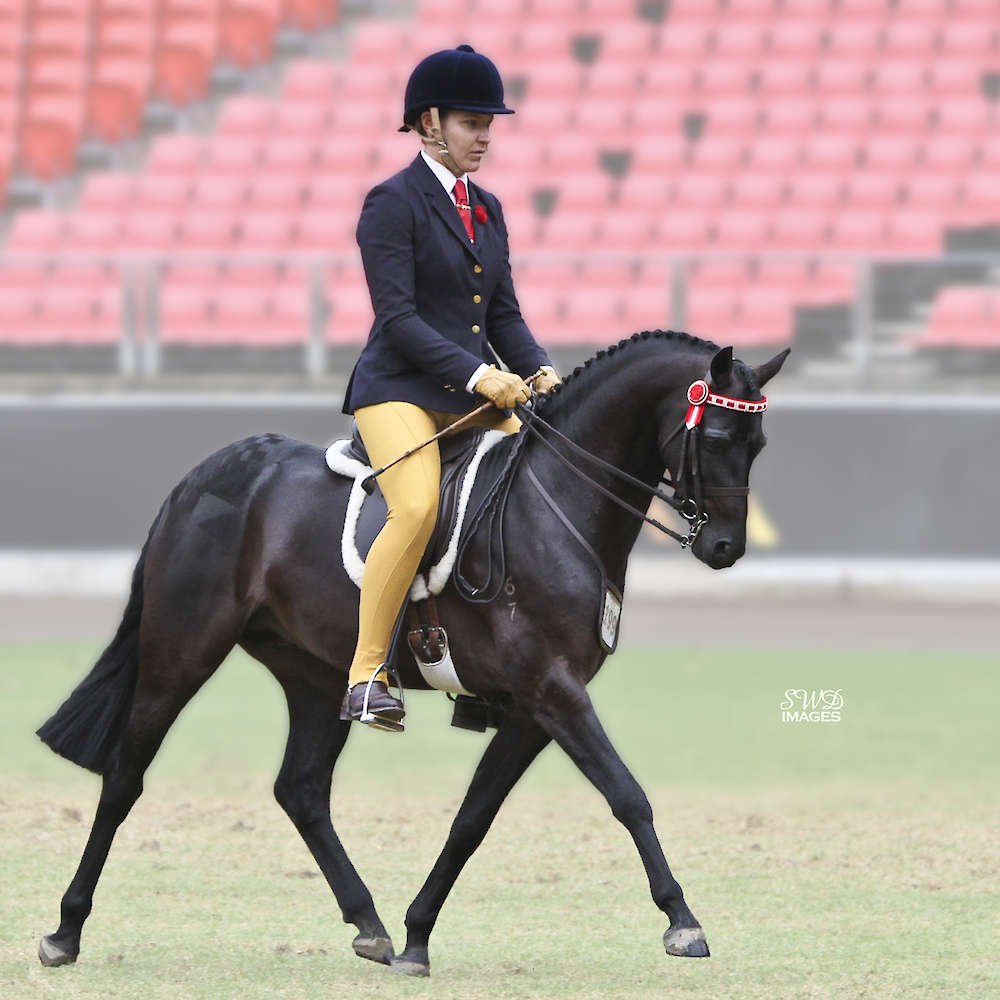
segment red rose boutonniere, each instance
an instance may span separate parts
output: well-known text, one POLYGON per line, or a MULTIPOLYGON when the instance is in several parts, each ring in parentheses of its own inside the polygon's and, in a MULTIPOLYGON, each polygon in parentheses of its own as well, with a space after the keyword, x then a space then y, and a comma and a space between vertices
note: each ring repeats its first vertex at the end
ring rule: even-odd
POLYGON ((488 215, 486 209, 481 203, 475 207, 474 213, 475 219, 478 223, 483 224, 487 223, 488 215))

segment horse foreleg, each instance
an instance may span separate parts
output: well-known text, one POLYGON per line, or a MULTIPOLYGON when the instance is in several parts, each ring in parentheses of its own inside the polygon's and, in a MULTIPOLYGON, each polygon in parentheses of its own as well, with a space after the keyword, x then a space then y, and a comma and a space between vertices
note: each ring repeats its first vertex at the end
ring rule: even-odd
POLYGON ((345 923, 354 924, 359 930, 352 944, 355 952, 362 957, 388 965, 393 956, 392 941, 374 907, 372 896, 349 859, 332 825, 330 803, 332 770, 350 732, 350 723, 339 720, 339 708, 347 676, 339 691, 330 696, 308 686, 284 682, 288 702, 290 725, 284 760, 274 787, 275 797, 300 833, 332 890, 342 911, 345 923))
POLYGON ((405 952, 392 962, 393 971, 419 976, 429 975, 428 940, 439 913, 461 870, 482 841, 505 798, 541 750, 548 744, 550 737, 533 722, 515 717, 508 717, 491 741, 478 766, 463 802, 454 820, 444 847, 427 879, 406 914, 407 940, 405 952))
POLYGON ((681 887, 671 873, 654 829, 652 811, 646 795, 621 759, 601 726, 586 691, 581 685, 567 681, 554 690, 548 690, 535 711, 536 720, 566 752, 583 773, 605 797, 615 817, 627 828, 635 843, 646 871, 653 900, 669 919, 670 925, 662 938, 667 954, 690 957, 706 957, 709 952, 704 932, 686 904, 681 887))

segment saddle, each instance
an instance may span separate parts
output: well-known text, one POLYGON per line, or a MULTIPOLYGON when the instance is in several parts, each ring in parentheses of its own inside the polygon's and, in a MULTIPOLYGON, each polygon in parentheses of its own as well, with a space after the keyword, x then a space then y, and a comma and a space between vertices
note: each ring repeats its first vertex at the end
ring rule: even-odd
MULTIPOLYGON (((460 544, 475 518, 466 516, 480 507, 504 471, 513 438, 499 431, 475 428, 439 440, 441 463, 441 491, 436 525, 411 588, 406 618, 410 650, 427 683, 436 688, 462 695, 469 694, 458 679, 447 643, 447 634, 438 621, 434 596, 444 589, 453 571, 460 544)), ((387 504, 377 484, 370 497, 361 484, 372 471, 365 447, 355 425, 351 439, 338 441, 328 448, 325 461, 332 471, 353 480, 342 536, 342 559, 348 575, 360 588, 365 559, 387 516, 387 504)))

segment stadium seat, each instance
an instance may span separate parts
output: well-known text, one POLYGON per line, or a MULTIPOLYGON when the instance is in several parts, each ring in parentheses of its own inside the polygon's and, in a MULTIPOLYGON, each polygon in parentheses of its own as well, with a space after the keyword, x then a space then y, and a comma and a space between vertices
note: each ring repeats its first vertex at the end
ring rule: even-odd
POLYGON ((813 170, 807 173, 801 172, 794 174, 788 184, 788 199, 791 204, 815 209, 820 208, 831 209, 842 200, 845 170, 813 170))
POLYGON ((180 242, 186 251, 224 255, 232 251, 235 243, 236 226, 240 218, 239 211, 222 209, 212 210, 204 210, 196 207, 189 210, 182 218, 180 224, 180 242))
POLYGON ((315 32, 327 27, 337 20, 340 10, 340 0, 284 0, 283 6, 285 17, 288 23, 307 32, 315 32))
POLYGON ((837 250, 862 254, 883 252, 886 248, 886 218, 884 212, 867 209, 844 209, 833 216, 830 238, 831 247, 837 250))
POLYGON ((947 213, 958 205, 962 178, 960 174, 953 174, 936 172, 928 173, 919 172, 908 175, 903 184, 908 206, 914 209, 933 209, 940 213, 947 213))
POLYGON ((223 8, 221 24, 220 48, 222 56, 244 70, 265 63, 272 56, 274 37, 281 11, 282 0, 229 0, 223 8))
POLYGON ((263 138, 269 134, 274 124, 278 107, 273 100, 267 97, 242 95, 230 98, 223 105, 220 111, 216 130, 217 134, 251 136, 257 138, 263 138))
POLYGON ((765 62, 756 74, 758 92, 765 98, 780 95, 792 97, 801 97, 812 85, 815 64, 811 58, 794 59, 785 59, 765 62))
POLYGON ((164 173, 192 175, 200 169, 203 161, 204 151, 203 142, 201 136, 180 134, 167 134, 159 136, 153 141, 147 163, 147 168, 154 173, 164 173))
POLYGON ((91 134, 108 143, 119 143, 135 137, 141 130, 144 108, 152 83, 152 68, 149 60, 132 57, 95 59, 93 73, 88 96, 87 123, 91 134))
POLYGON ((900 178, 893 172, 860 170, 851 172, 847 178, 844 198, 848 205, 855 208, 867 207, 894 210, 899 203, 900 191, 900 178))
POLYGON ((99 212, 85 212, 78 210, 70 214, 66 245, 71 251, 83 251, 100 255, 115 252, 118 248, 122 227, 122 215, 99 212))
POLYGON ((82 94, 80 99, 45 98, 31 101, 26 108, 21 129, 19 154, 21 169, 26 173, 42 181, 51 181, 70 174, 76 166, 77 144, 82 130, 83 118, 82 94))
POLYGON ((782 201, 785 191, 785 176, 783 172, 740 171, 732 180, 730 195, 733 206, 737 208, 765 208, 772 209, 782 201))
POLYGON ((201 212, 222 211, 232 211, 245 206, 250 183, 250 178, 226 176, 219 176, 210 172, 197 176, 191 193, 194 210, 201 212))
POLYGON ((889 246, 894 251, 914 256, 923 256, 940 253, 943 246, 943 232, 941 213, 921 210, 917 205, 898 212, 890 217, 888 236, 889 246))
POLYGON ((148 173, 137 178, 135 189, 135 201, 137 208, 146 209, 180 211, 186 206, 190 199, 193 182, 193 175, 181 174, 166 174, 148 173))
POLYGON ((664 252, 672 253, 704 251, 708 248, 710 235, 710 216, 703 211, 678 209, 668 212, 659 222, 655 246, 664 252))
POLYGON ((812 16, 806 17, 783 16, 775 19, 771 26, 769 51, 773 59, 785 61, 791 58, 811 61, 815 59, 820 52, 826 26, 824 21, 812 16))
POLYGON ((998 185, 995 171, 977 171, 969 173, 964 182, 963 199, 955 214, 956 218, 966 225, 973 226, 1000 222, 1000 185, 998 185))
POLYGON ((340 90, 348 71, 342 66, 329 60, 303 59, 292 62, 289 66, 284 78, 282 90, 285 99, 326 101, 333 100, 340 90))
POLYGON ((157 256, 171 253, 177 245, 178 218, 174 211, 145 209, 132 212, 126 216, 121 245, 123 250, 129 253, 146 254, 157 256))
POLYGON ((601 248, 611 251, 629 251, 641 255, 649 247, 657 221, 655 215, 645 210, 607 212, 602 216, 597 224, 596 241, 601 248))
POLYGON ((804 95, 776 96, 763 102, 764 125, 769 135, 785 134, 795 136, 801 136, 812 130, 818 122, 821 109, 825 114, 828 104, 817 102, 815 97, 804 95))
POLYGON ((80 207, 85 209, 118 212, 122 212, 131 206, 136 196, 135 176, 131 173, 109 172, 92 173, 86 178, 80 200, 80 207))
POLYGON ((769 212, 753 209, 732 209, 720 215, 715 222, 715 245, 721 250, 738 253, 753 253, 762 249, 768 239, 768 235, 771 225, 771 216, 769 212))
POLYGON ((259 168, 264 151, 270 144, 264 140, 257 140, 247 136, 216 135, 211 138, 207 150, 207 167, 218 174, 250 176, 259 168))
POLYGON ((25 210, 16 214, 7 238, 7 248, 12 251, 33 252, 54 252, 62 248, 66 231, 66 215, 61 212, 41 210, 25 210))
POLYGON ((775 249, 795 251, 806 251, 819 249, 824 242, 829 218, 828 213, 820 209, 806 210, 795 208, 786 208, 775 213, 770 238, 775 249))
POLYGON ((729 175, 694 171, 678 177, 673 193, 673 199, 680 208, 704 209, 714 213, 725 200, 729 184, 729 175))
POLYGON ((322 210, 306 211, 300 219, 297 234, 297 244, 299 249, 331 253, 354 249, 357 218, 340 211, 322 210))
POLYGON ((291 252, 295 245, 295 217, 288 212, 255 210, 243 214, 240 224, 240 234, 242 249, 253 252, 283 254, 291 252))

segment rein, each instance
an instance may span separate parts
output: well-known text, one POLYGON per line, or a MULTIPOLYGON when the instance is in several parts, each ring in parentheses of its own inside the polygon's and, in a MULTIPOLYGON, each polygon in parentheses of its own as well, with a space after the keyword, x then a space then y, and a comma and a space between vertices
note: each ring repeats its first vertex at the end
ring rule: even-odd
MULTIPOLYGON (((675 540, 685 549, 692 545, 710 517, 701 504, 704 497, 748 496, 749 487, 706 487, 701 479, 698 428, 706 405, 713 405, 748 413, 763 412, 766 408, 766 398, 759 401, 742 400, 713 393, 705 380, 697 380, 689 386, 687 394, 689 406, 685 419, 661 445, 664 450, 680 432, 684 434, 678 468, 680 472, 676 480, 662 478, 661 483, 673 489, 672 496, 595 455, 568 437, 526 405, 519 404, 514 408, 522 420, 522 426, 577 476, 628 513, 639 518, 675 540), (548 440, 543 431, 556 439, 570 451, 620 480, 666 503, 690 523, 686 535, 677 532, 630 504, 581 469, 548 440)), ((504 512, 511 484, 522 457, 527 436, 519 436, 504 466, 485 499, 470 520, 469 529, 460 543, 453 572, 456 589, 467 600, 474 603, 489 603, 497 597, 506 577, 505 550, 503 535, 504 512), (478 586, 467 579, 461 567, 469 546, 482 526, 486 527, 489 576, 478 586)), ((529 476, 547 503, 568 527, 572 524, 554 501, 544 490, 529 468, 529 476)))
POLYGON ((575 442, 527 407, 519 404, 516 408, 527 430, 576 475, 627 512, 641 519, 675 540, 684 548, 693 544, 709 517, 702 504, 704 497, 748 496, 749 487, 732 487, 704 486, 700 471, 700 440, 698 430, 706 405, 712 405, 747 413, 764 412, 767 404, 766 397, 758 401, 744 400, 713 393, 705 380, 697 380, 688 387, 687 395, 689 406, 684 420, 661 445, 661 451, 665 449, 680 432, 684 434, 678 466, 680 471, 676 480, 662 478, 661 483, 673 489, 674 494, 670 495, 596 456, 575 442), (578 467, 543 436, 539 426, 577 455, 617 478, 668 504, 690 523, 687 534, 680 534, 628 503, 578 467))

